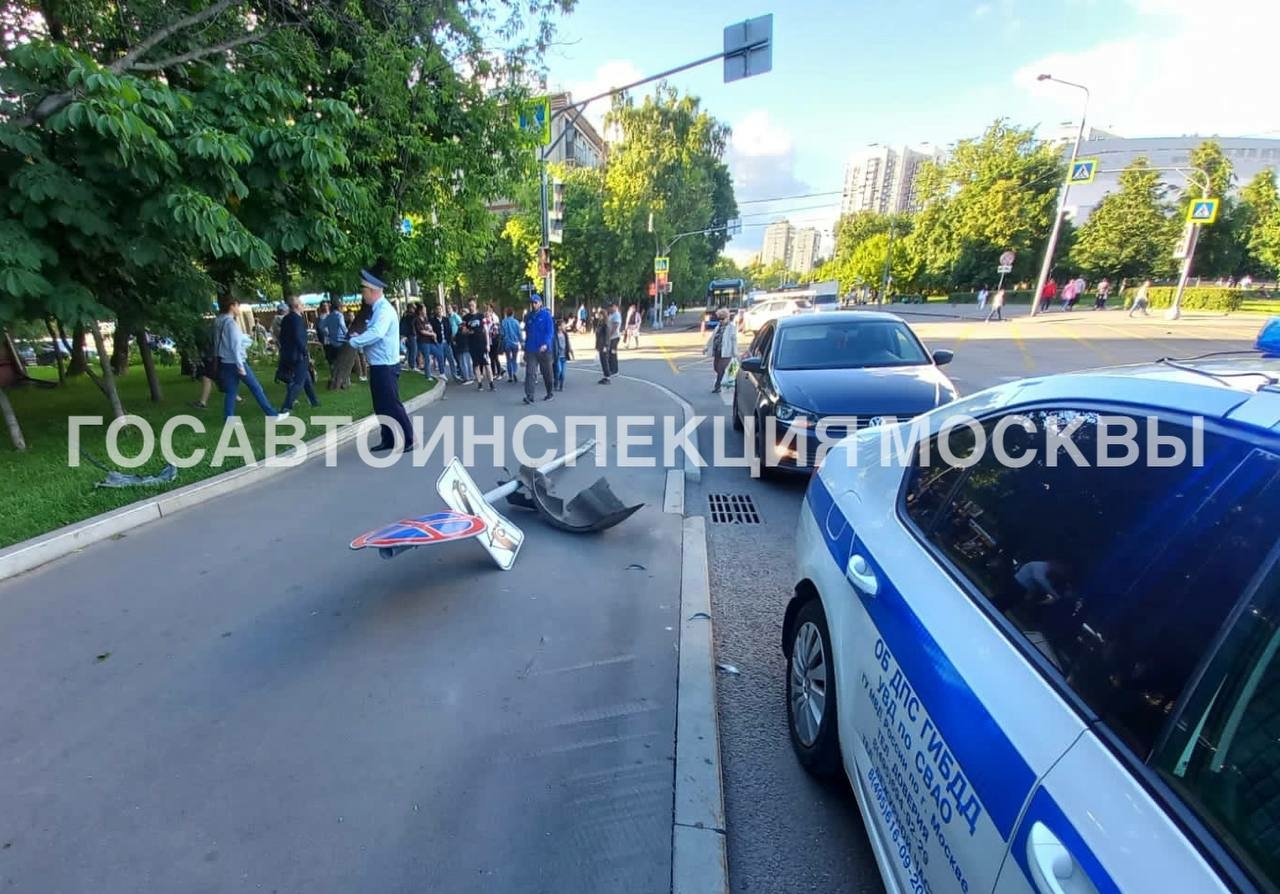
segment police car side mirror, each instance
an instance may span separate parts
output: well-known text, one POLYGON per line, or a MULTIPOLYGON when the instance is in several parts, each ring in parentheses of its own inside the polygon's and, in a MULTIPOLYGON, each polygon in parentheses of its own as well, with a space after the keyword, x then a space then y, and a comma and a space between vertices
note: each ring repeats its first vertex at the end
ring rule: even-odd
POLYGON ((932 356, 935 365, 942 366, 950 363, 954 357, 953 351, 943 349, 935 351, 932 356))
POLYGON ((742 372, 757 374, 763 372, 763 360, 759 357, 750 357, 741 361, 739 367, 742 372))

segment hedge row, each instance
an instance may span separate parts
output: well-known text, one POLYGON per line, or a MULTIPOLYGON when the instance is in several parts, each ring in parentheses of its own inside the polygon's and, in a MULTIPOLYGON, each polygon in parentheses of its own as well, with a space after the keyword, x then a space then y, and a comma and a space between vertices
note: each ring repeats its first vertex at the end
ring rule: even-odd
MULTIPOLYGON (((1181 309, 1228 311, 1238 310, 1248 293, 1242 290, 1217 287, 1187 287, 1184 291, 1181 303, 1181 309)), ((1152 286, 1148 292, 1150 306, 1154 308, 1167 308, 1171 306, 1176 287, 1158 287, 1152 286)), ((1131 302, 1135 289, 1128 289, 1126 293, 1126 307, 1131 302)))
MULTIPOLYGON (((1237 311, 1246 299, 1270 296, 1263 293, 1222 287, 1190 286, 1184 290, 1181 307, 1190 310, 1237 311)), ((1147 291, 1151 308, 1166 308, 1171 306, 1176 286, 1153 286, 1147 291)), ((1033 293, 1029 290, 1006 290, 1006 304, 1029 304, 1033 293)), ((977 292, 953 292, 947 297, 950 304, 976 303, 977 292)), ((1077 306, 1092 307, 1095 297, 1095 292, 1087 292, 1077 301, 1077 306)), ((1123 306, 1128 307, 1137 291, 1137 286, 1125 289, 1123 306)), ((1114 291, 1108 301, 1111 306, 1120 306, 1114 291)), ((1054 306, 1060 305, 1060 299, 1055 298, 1054 306)))

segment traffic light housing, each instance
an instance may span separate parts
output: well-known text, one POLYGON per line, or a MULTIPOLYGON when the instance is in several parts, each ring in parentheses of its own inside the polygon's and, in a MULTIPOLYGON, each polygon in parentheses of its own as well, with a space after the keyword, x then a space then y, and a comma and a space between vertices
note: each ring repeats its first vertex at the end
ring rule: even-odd
POLYGON ((550 243, 561 243, 563 239, 564 221, 564 183, 558 180, 553 182, 551 200, 548 211, 549 226, 548 231, 548 238, 550 243))

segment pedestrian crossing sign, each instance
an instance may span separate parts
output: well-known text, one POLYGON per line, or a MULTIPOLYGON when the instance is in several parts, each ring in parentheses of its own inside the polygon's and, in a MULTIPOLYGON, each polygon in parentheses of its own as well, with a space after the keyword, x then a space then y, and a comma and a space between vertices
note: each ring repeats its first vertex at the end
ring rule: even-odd
POLYGON ((1069 181, 1071 185, 1081 185, 1093 183, 1098 169, 1098 159, 1094 158, 1078 159, 1072 162, 1069 181))
POLYGON ((534 138, 537 144, 548 146, 551 142, 551 112, 549 95, 534 98, 523 104, 519 112, 518 125, 520 129, 534 138))
POLYGON ((1188 223, 1201 224, 1211 224, 1215 222, 1218 212, 1219 202, 1217 198, 1192 199, 1189 205, 1186 219, 1188 223))

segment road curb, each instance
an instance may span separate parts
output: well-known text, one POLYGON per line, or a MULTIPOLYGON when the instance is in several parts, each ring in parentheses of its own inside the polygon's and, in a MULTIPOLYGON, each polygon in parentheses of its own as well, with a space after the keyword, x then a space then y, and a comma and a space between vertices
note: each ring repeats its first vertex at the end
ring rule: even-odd
POLYGON ((664 493, 664 513, 684 516, 685 510, 685 478, 679 470, 671 469, 666 472, 666 483, 664 493))
MULTIPOLYGON (((676 392, 658 383, 633 376, 619 374, 612 377, 643 384, 662 392, 678 404, 682 410, 685 426, 697 416, 692 404, 676 392)), ((701 481, 701 467, 687 452, 683 451, 684 455, 684 474, 686 479, 696 483, 701 481)), ((697 451, 701 456, 701 447, 699 441, 698 428, 694 428, 690 440, 697 451)))
MULTIPOLYGON (((327 435, 322 435, 305 443, 307 459, 294 465, 287 461, 297 450, 282 454, 269 463, 265 460, 202 480, 57 529, 0 550, 0 579, 6 579, 34 569, 91 545, 120 535, 125 532, 250 485, 323 456, 327 435)), ((351 442, 377 424, 373 415, 355 421, 338 432, 335 439, 338 447, 351 442)), ((417 411, 440 399, 448 386, 441 378, 431 390, 404 403, 407 412, 417 411)))
POLYGON ((720 747, 719 741, 706 526, 703 516, 684 518, 682 535, 681 616, 677 693, 675 783, 672 843, 672 894, 727 894, 729 889, 720 747))
MULTIPOLYGON (((634 376, 618 374, 611 377, 645 385, 661 392, 679 405, 686 425, 697 415, 692 405, 676 392, 660 384, 634 376)), ((684 452, 683 470, 686 480, 696 482, 701 481, 701 466, 686 452, 684 452)), ((701 457, 698 429, 694 428, 690 439, 696 451, 701 457)), ((578 367, 576 371, 595 374, 589 367, 578 367)))

